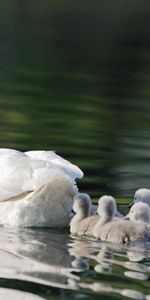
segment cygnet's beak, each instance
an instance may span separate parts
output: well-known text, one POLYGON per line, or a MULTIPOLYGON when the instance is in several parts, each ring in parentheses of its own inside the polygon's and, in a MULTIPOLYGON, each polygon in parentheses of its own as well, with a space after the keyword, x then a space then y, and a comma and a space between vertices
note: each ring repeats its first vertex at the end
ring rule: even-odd
POLYGON ((70 216, 71 219, 75 214, 74 210, 72 209, 69 214, 70 216))
POLYGON ((93 215, 98 215, 98 211, 96 211, 98 210, 94 211, 93 215))
POLYGON ((93 215, 97 212, 97 208, 99 208, 95 205, 92 205, 91 207, 90 214, 93 215))
POLYGON ((132 201, 127 207, 130 209, 133 205, 134 203, 134 201, 132 201))
POLYGON ((126 220, 130 220, 129 215, 130 214, 127 215, 122 219, 126 220))

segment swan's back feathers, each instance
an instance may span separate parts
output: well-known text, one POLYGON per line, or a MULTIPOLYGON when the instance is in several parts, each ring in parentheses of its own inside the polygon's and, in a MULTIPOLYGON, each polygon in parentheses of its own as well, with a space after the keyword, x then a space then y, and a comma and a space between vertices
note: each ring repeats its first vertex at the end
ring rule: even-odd
POLYGON ((0 149, 0 201, 6 200, 16 196, 25 192, 33 191, 49 181, 53 177, 65 176, 69 180, 73 181, 75 177, 81 177, 82 173, 79 168, 66 161, 66 168, 65 165, 65 160, 58 156, 58 161, 62 162, 62 168, 60 164, 54 161, 57 160, 57 156, 54 152, 48 151, 50 155, 53 159, 49 160, 42 158, 44 152, 46 158, 46 151, 35 151, 27 154, 16 150, 6 149, 0 149), (67 165, 69 166, 67 172, 67 165), (75 171, 72 170, 77 170, 75 175, 75 171), (37 152, 37 158, 35 157, 37 152))
POLYGON ((80 168, 66 160, 60 156, 58 155, 53 151, 47 151, 42 150, 38 151, 28 151, 24 153, 33 158, 40 159, 46 161, 51 162, 57 166, 67 175, 74 180, 74 179, 78 178, 82 178, 83 177, 83 173, 80 168))

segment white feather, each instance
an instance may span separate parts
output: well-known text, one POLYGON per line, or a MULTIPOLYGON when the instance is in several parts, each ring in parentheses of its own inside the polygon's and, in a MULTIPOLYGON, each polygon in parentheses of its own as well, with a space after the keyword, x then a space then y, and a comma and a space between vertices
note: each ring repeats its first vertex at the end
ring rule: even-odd
POLYGON ((80 178, 83 176, 83 172, 79 168, 56 154, 52 151, 31 151, 24 153, 11 149, 0 149, 0 224, 6 226, 38 226, 63 227, 69 224, 72 205, 72 199, 78 190, 75 184, 74 179, 78 177, 80 178))

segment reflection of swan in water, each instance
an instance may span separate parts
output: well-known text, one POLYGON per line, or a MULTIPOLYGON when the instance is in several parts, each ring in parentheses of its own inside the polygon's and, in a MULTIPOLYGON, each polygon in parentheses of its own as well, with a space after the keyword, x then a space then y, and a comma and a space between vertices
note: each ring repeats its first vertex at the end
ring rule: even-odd
POLYGON ((149 224, 150 222, 150 206, 146 203, 140 202, 136 202, 138 203, 133 204, 133 206, 131 207, 129 212, 128 215, 126 215, 125 219, 129 219, 131 221, 137 222, 141 222, 149 224))
POLYGON ((95 237, 102 240, 115 243, 124 243, 132 241, 150 241, 150 233, 147 226, 143 223, 135 223, 131 221, 125 220, 115 220, 114 222, 115 207, 113 199, 109 197, 106 204, 106 202, 102 202, 102 206, 98 205, 100 206, 98 211, 101 211, 101 217, 99 221, 98 221, 93 230, 94 236, 95 237))
POLYGON ((0 251, 0 278, 7 278, 18 279, 56 287, 65 288, 68 284, 68 278, 78 279, 78 276, 73 274, 73 271, 79 272, 79 269, 71 265, 73 258, 69 255, 68 251, 67 242, 69 237, 67 233, 59 232, 58 230, 26 229, 15 231, 10 231, 6 228, 1 228, 0 251))
POLYGON ((91 206, 92 208, 91 200, 88 194, 80 193, 74 197, 74 200, 73 209, 76 214, 75 215, 72 219, 70 223, 70 233, 80 235, 92 235, 93 229, 93 227, 99 219, 99 216, 97 215, 90 215, 91 213, 91 206))
POLYGON ((1 177, 0 184, 0 224, 2 225, 11 227, 15 226, 29 227, 33 226, 40 227, 64 227, 68 225, 70 220, 73 201, 73 197, 77 192, 78 190, 74 180, 83 176, 83 172, 76 166, 57 155, 52 151, 31 151, 24 153, 16 150, 8 149, 0 149, 0 172, 1 177))
MULTIPOLYGON (((66 233, 59 230, 27 229, 11 230, 7 228, 1 228, 0 239, 0 277, 5 278, 16 279, 28 281, 64 289, 84 289, 83 284, 85 284, 80 277, 80 272, 84 272, 89 276, 88 269, 90 265, 90 272, 96 272, 96 265, 98 266, 97 272, 111 272, 111 268, 112 264, 115 264, 115 255, 118 255, 118 247, 115 248, 110 244, 98 242, 93 239, 90 240, 88 237, 77 237, 74 239, 70 237, 66 231, 66 233)), ((99 287, 95 283, 86 288, 99 293, 99 287)), ((121 249, 126 249, 124 245, 121 249)), ((114 292, 113 287, 111 292, 114 292)))
POLYGON ((42 300, 46 299, 42 297, 37 295, 32 294, 28 292, 21 291, 7 288, 2 288, 1 286, 0 291, 0 300, 42 300))

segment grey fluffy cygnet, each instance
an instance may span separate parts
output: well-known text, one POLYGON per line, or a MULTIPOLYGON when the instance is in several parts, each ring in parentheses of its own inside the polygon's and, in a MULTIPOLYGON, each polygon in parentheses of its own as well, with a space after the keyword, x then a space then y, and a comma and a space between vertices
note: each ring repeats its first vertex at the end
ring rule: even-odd
POLYGON ((150 208, 150 189, 145 188, 141 188, 137 190, 134 195, 134 200, 130 203, 128 207, 131 208, 133 204, 138 203, 136 202, 140 202, 147 203, 149 206, 150 208))
POLYGON ((99 220, 99 216, 97 215, 90 215, 91 213, 91 209, 92 205, 91 200, 88 194, 82 193, 78 193, 74 198, 73 210, 76 214, 75 215, 72 219, 70 223, 70 232, 71 234, 84 235, 89 235, 89 236, 93 235, 93 228, 98 220, 99 220))
POLYGON ((105 201, 99 201, 99 207, 98 212, 100 213, 101 217, 100 219, 95 226, 93 230, 94 237, 101 240, 116 243, 124 243, 132 241, 143 240, 150 240, 150 233, 147 226, 143 223, 135 223, 131 221, 127 220, 117 220, 114 218, 115 214, 116 205, 115 204, 115 200, 113 197, 109 196, 105 196, 105 201))
POLYGON ((117 210, 116 203, 115 199, 111 196, 107 195, 105 195, 101 197, 98 202, 98 207, 97 211, 100 216, 100 218, 98 222, 96 224, 93 230, 93 233, 94 237, 99 238, 103 240, 106 240, 107 230, 105 230, 106 225, 113 221, 114 220, 115 222, 115 215, 117 210), (106 231, 106 235, 105 233, 106 231))
POLYGON ((128 214, 129 215, 126 215, 125 219, 129 219, 130 221, 137 222, 141 222, 145 223, 150 224, 150 208, 148 204, 143 202, 138 202, 134 204, 131 208, 128 214))

